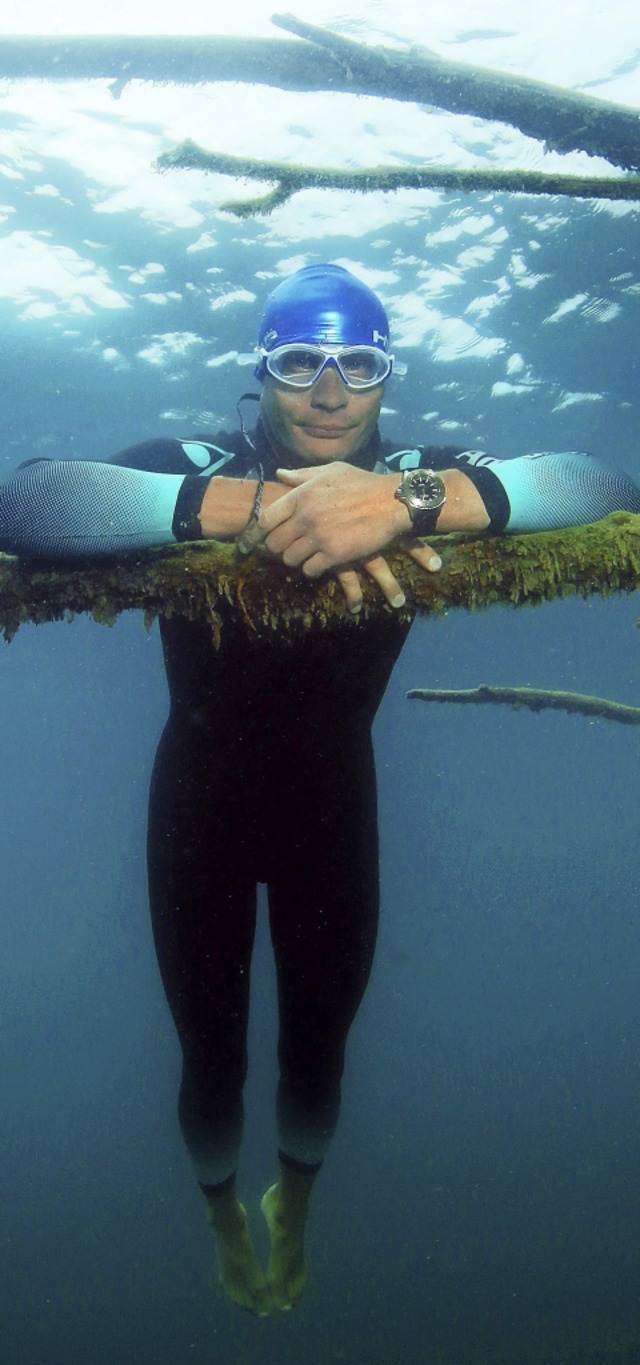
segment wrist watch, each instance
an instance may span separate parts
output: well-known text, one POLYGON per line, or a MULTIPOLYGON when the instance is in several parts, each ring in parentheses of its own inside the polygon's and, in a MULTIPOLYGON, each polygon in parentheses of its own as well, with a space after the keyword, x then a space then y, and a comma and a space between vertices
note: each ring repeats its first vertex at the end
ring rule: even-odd
POLYGON ((446 501, 445 485, 441 477, 432 470, 423 468, 404 471, 401 482, 395 492, 395 498, 406 505, 411 519, 413 533, 418 536, 426 536, 434 532, 439 515, 446 501))

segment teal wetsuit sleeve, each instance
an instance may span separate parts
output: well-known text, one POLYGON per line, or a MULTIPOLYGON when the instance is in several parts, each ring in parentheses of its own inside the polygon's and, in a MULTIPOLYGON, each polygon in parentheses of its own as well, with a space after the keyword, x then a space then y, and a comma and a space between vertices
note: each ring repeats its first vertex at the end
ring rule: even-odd
POLYGON ((640 488, 627 474, 611 467, 596 457, 582 452, 536 454, 492 463, 491 471, 499 481, 509 501, 509 514, 504 528, 507 533, 522 533, 565 528, 595 522, 615 511, 640 512, 640 488))
POLYGON ((177 501, 185 480, 185 475, 159 473, 96 462, 80 461, 39 461, 19 469, 0 489, 0 550, 14 554, 62 559, 71 557, 112 556, 176 542, 173 527, 177 501))

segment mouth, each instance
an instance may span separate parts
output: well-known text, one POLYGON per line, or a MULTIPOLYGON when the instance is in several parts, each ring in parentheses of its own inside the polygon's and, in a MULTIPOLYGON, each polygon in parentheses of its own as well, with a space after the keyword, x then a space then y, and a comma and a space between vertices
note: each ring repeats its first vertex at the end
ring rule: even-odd
POLYGON ((352 428, 339 426, 332 426, 320 424, 306 424, 303 429, 308 435, 322 439, 336 439, 346 434, 352 428))

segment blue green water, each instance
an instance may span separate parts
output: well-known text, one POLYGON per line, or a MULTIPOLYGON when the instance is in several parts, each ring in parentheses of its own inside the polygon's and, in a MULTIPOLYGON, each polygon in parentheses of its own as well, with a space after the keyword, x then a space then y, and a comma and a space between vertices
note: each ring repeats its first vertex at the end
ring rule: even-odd
MULTIPOLYGON (((158 635, 132 615, 108 631, 85 619, 21 631, 0 659, 2 777, 0 962, 2 1107, 0 1332, 2 1365, 334 1365, 630 1365, 640 1359, 638 1128, 640 1121, 637 739, 634 732, 577 717, 429 707, 404 699, 411 686, 538 685, 638 700, 637 603, 621 598, 447 617, 414 627, 376 722, 382 842, 383 918, 375 972, 351 1038, 340 1128, 316 1190, 309 1234, 310 1280, 297 1311, 257 1323, 226 1304, 215 1284, 213 1246, 174 1115, 179 1053, 156 973, 146 907, 144 832, 147 777, 167 706, 158 635)), ((593 449, 638 477, 638 214, 494 195, 412 202, 404 217, 351 233, 348 199, 330 229, 312 230, 291 249, 262 219, 239 223, 214 211, 203 225, 166 227, 130 208, 98 213, 95 176, 41 150, 2 191, 11 210, 4 230, 72 252, 124 285, 128 307, 75 312, 34 272, 26 290, 58 311, 34 315, 24 293, 2 299, 2 474, 31 454, 103 456, 140 438, 233 425, 235 398, 251 384, 251 369, 206 360, 251 349, 258 306, 286 255, 343 260, 389 276, 379 287, 403 327, 413 298, 453 323, 398 349, 410 372, 392 393, 384 429, 399 439, 481 445, 501 456, 543 449, 593 449), (162 263, 162 304, 123 282, 150 262, 162 263), (503 349, 467 352, 455 325, 466 318, 485 342, 502 338, 503 349), (212 311, 210 303, 243 288, 256 297, 212 311), (189 250, 205 227, 215 231, 215 250, 189 250), (454 269, 455 277, 437 287, 420 272, 454 269), (164 366, 143 358, 157 344, 170 350, 164 366), (566 301, 578 299, 564 319, 550 321, 566 301), (484 312, 477 300, 498 296, 501 304, 484 312), (494 388, 524 382, 520 394, 494 388)), ((265 923, 256 950, 246 1135, 240 1185, 264 1253, 256 1201, 275 1173, 275 997, 265 923)))

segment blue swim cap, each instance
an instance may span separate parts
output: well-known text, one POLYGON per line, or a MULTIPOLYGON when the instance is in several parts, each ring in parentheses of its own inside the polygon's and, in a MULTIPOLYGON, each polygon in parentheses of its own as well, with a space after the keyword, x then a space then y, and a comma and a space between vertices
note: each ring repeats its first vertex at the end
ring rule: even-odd
MULTIPOLYGON (((304 267, 276 287, 266 301, 259 329, 258 345, 268 352, 281 345, 309 343, 318 345, 372 346, 388 354, 389 348, 389 323, 383 306, 372 290, 344 268, 330 263, 304 267)), ((264 380, 265 366, 263 359, 254 371, 257 379, 264 380)))

